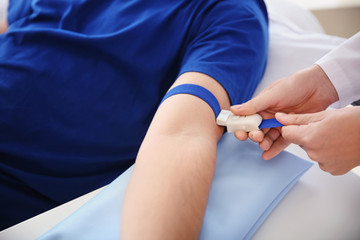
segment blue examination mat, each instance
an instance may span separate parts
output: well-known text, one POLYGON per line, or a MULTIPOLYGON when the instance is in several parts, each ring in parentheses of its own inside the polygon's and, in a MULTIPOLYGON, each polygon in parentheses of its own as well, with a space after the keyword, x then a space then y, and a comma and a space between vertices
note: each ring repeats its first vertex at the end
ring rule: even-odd
MULTIPOLYGON (((268 161, 261 160, 262 151, 257 144, 250 141, 241 142, 236 139, 233 134, 226 133, 218 143, 217 163, 216 168, 201 232, 199 239, 207 240, 230 239, 250 239, 275 207, 298 180, 312 165, 312 163, 287 152, 283 152, 273 159, 268 161)), ((133 170, 132 166, 97 195, 68 217, 46 233, 39 239, 80 239, 84 240, 113 239, 120 240, 122 203, 127 185, 133 170)))

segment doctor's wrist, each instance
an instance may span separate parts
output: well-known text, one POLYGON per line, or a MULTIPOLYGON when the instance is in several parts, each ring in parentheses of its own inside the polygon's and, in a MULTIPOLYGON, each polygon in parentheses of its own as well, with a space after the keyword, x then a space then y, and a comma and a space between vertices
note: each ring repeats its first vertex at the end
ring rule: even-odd
POLYGON ((321 92, 322 97, 324 102, 327 106, 329 106, 339 100, 339 97, 337 91, 335 87, 325 72, 319 65, 315 64, 310 68, 310 69, 313 79, 316 79, 317 83, 318 91, 321 92))

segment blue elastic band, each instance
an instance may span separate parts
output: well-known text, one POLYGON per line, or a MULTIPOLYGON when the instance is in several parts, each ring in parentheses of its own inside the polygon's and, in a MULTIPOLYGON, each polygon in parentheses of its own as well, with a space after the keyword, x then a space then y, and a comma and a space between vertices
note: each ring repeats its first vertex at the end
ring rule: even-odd
MULTIPOLYGON (((192 84, 184 84, 176 86, 169 91, 166 94, 163 98, 160 104, 167 98, 177 94, 188 94, 196 96, 206 102, 212 109, 215 115, 215 119, 218 116, 221 110, 218 100, 216 98, 210 91, 203 87, 198 85, 192 84)), ((282 124, 275 119, 264 119, 259 126, 259 129, 267 128, 271 128, 280 127, 284 125, 282 124)))
POLYGON ((259 129, 268 128, 272 128, 284 126, 284 125, 279 122, 274 118, 272 119, 263 119, 260 125, 259 124, 259 129))
POLYGON ((192 84, 184 84, 176 86, 169 91, 167 93, 162 100, 160 104, 167 98, 177 94, 188 94, 196 96, 206 102, 212 109, 215 115, 215 119, 218 116, 221 110, 219 103, 217 99, 210 91, 203 87, 198 85, 192 84))

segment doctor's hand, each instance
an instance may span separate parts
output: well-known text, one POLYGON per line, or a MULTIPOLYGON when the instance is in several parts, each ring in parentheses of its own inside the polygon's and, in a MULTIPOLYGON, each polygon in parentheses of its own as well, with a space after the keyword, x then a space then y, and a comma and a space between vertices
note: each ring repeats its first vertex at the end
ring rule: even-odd
MULTIPOLYGON (((329 79, 322 69, 317 64, 297 72, 288 77, 276 81, 266 88, 253 99, 241 105, 235 105, 231 107, 231 111, 237 115, 249 115, 259 113, 265 119, 274 117, 276 112, 293 113, 312 113, 324 110, 330 105, 338 100, 337 92, 329 79)), ((261 149, 264 150, 263 159, 267 160, 275 156, 285 148, 288 144, 281 136, 280 128, 274 128, 262 131, 258 130, 253 131, 248 134, 242 131, 235 132, 235 136, 240 140, 245 140, 249 137, 253 141, 258 142, 261 149)))
POLYGON ((285 125, 282 129, 282 138, 288 143, 294 143, 302 147, 307 153, 309 158, 317 162, 322 170, 330 173, 333 175, 341 175, 346 173, 355 167, 360 165, 360 107, 349 107, 341 109, 324 111, 312 114, 286 114, 280 113, 276 114, 276 119, 285 125))

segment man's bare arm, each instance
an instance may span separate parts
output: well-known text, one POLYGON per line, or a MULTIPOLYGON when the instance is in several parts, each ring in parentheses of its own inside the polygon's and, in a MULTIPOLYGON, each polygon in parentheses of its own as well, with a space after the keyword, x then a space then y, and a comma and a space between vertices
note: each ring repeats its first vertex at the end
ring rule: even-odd
MULTIPOLYGON (((197 239, 200 232, 216 161, 216 145, 224 129, 215 125, 215 116, 209 105, 202 100, 192 95, 182 94, 170 97, 162 103, 155 116, 140 149, 135 165, 134 171, 127 190, 123 206, 122 227, 122 239, 197 239)), ((222 108, 229 108, 229 99, 224 89, 215 80, 204 74, 191 72, 183 74, 174 85, 189 83, 200 85, 211 91, 218 99, 222 108)))
POLYGON ((0 34, 2 34, 6 32, 8 28, 8 26, 7 19, 5 18, 3 19, 1 19, 0 22, 0 34))

